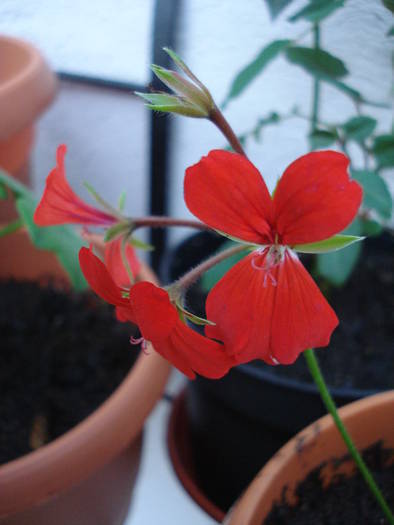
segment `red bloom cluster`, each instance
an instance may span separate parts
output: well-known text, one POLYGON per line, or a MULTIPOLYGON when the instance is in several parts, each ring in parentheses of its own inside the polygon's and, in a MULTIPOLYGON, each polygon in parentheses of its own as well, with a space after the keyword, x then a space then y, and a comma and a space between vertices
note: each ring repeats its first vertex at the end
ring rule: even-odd
POLYGON ((337 317, 291 248, 299 244, 312 243, 326 239, 343 230, 354 218, 361 203, 362 189, 355 181, 350 181, 347 173, 348 159, 343 155, 334 151, 316 152, 303 156, 291 164, 280 179, 272 199, 260 173, 245 157, 225 151, 212 151, 197 164, 187 169, 184 188, 185 200, 191 212, 212 228, 245 242, 258 245, 254 251, 234 266, 216 285, 208 295, 206 306, 207 318, 216 325, 206 327, 206 335, 224 342, 226 351, 238 364, 259 358, 270 364, 290 364, 307 348, 327 345, 332 332, 338 323, 337 317))
MULTIPOLYGON (((196 373, 212 378, 222 377, 232 366, 259 358, 270 364, 291 364, 306 348, 325 346, 338 323, 337 317, 296 255, 297 245, 322 241, 341 231, 353 220, 361 203, 362 191, 359 185, 347 176, 348 160, 344 155, 331 151, 309 153, 294 162, 284 171, 272 198, 260 173, 244 156, 223 151, 212 151, 197 164, 187 169, 184 188, 185 200, 191 212, 212 228, 249 246, 251 252, 228 271, 209 293, 206 305, 207 318, 214 323, 205 326, 206 338, 195 332, 184 323, 166 291, 148 282, 139 282, 127 290, 128 278, 121 259, 121 239, 106 244, 105 265, 87 247, 80 250, 80 265, 89 284, 100 297, 116 307, 118 318, 138 325, 144 340, 152 343, 156 350, 190 378, 194 378, 196 373)), ((65 178, 64 165, 65 146, 60 146, 57 153, 57 166, 49 175, 43 197, 36 211, 35 220, 37 224, 46 225, 73 222, 106 226, 114 225, 118 218, 84 203, 70 188, 65 178)), ((127 247, 126 255, 135 274, 139 264, 131 247, 127 247)))

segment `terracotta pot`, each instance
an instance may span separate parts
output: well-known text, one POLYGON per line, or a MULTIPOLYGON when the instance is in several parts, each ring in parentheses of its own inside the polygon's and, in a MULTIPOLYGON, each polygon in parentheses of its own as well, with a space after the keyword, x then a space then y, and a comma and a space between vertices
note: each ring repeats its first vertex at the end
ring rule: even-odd
MULTIPOLYGON (((327 415, 306 428, 298 434, 283 447, 273 457, 260 472, 223 522, 227 525, 262 525, 274 502, 280 500, 284 487, 288 488, 288 497, 292 499, 296 485, 313 469, 325 461, 334 458, 338 458, 346 454, 347 450, 333 422, 331 416, 327 415)), ((383 440, 384 446, 394 448, 394 429, 393 425, 394 405, 394 390, 354 402, 340 409, 340 414, 357 447, 361 449, 365 448, 379 440, 383 440)), ((323 475, 328 482, 336 472, 329 468, 323 470, 323 475)), ((351 466, 350 460, 347 466, 351 466)))
MULTIPOLYGON (((56 78, 42 56, 36 48, 26 42, 12 37, 0 36, 0 116, 0 167, 13 175, 27 185, 29 181, 29 158, 34 139, 34 123, 37 118, 53 99, 56 91, 56 78)), ((0 221, 13 216, 11 212, 12 208, 1 205, 0 221)))
MULTIPOLYGON (((6 525, 111 525, 121 525, 127 513, 133 485, 138 471, 144 422, 162 393, 169 375, 170 365, 152 349, 148 355, 141 353, 134 366, 120 386, 97 410, 81 423, 59 438, 29 454, 0 466, 0 523, 6 525)), ((57 276, 65 276, 50 253, 36 251, 23 233, 0 238, 0 275, 35 278, 47 276, 49 272, 57 276)))

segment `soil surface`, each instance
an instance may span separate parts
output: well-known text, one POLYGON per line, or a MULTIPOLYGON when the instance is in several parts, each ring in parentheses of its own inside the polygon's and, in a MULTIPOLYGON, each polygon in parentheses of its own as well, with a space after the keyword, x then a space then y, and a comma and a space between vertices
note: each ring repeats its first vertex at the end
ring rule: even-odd
MULTIPOLYGON (((318 284, 335 310, 340 321, 338 328, 333 333, 329 347, 316 350, 325 378, 330 386, 372 390, 381 390, 393 387, 394 369, 393 348, 394 334, 394 238, 388 234, 363 241, 362 254, 356 268, 348 282, 340 289, 329 285, 321 280, 318 284)), ((172 263, 171 279, 175 279, 189 268, 195 266, 202 258, 203 253, 206 257, 218 249, 223 238, 204 232, 191 237, 186 245, 182 245, 172 263)), ((280 376, 307 382, 311 382, 310 374, 304 361, 301 357, 292 366, 266 366, 262 361, 256 361, 255 365, 280 376)), ((197 283, 188 291, 187 307, 198 315, 205 316, 204 307, 206 294, 197 283)), ((303 261, 308 267, 312 262, 307 259, 303 261)))
MULTIPOLYGON (((371 494, 359 472, 349 478, 343 474, 337 473, 333 483, 325 488, 322 478, 322 471, 328 464, 323 464, 311 472, 296 488, 297 505, 288 505, 286 491, 282 494, 282 501, 274 506, 272 510, 262 525, 386 525, 388 522, 384 517, 380 508, 371 494)), ((378 443, 365 450, 363 455, 387 501, 392 509, 394 502, 394 449, 386 450, 378 443)), ((341 467, 348 458, 344 458, 340 460, 332 460, 331 465, 335 468, 341 467)))
POLYGON ((116 321, 113 308, 89 293, 77 294, 64 291, 58 283, 50 282, 43 286, 30 282, 9 281, 0 281, 0 326, 1 340, 0 363, 0 464, 16 458, 56 438, 77 424, 98 407, 115 389, 125 377, 135 361, 138 353, 137 349, 129 344, 129 338, 136 330, 133 326, 116 321))

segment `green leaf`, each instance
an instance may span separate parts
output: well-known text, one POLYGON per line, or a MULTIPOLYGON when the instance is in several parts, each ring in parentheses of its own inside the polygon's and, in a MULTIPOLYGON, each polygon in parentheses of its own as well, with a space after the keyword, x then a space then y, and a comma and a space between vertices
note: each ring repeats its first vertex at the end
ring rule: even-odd
POLYGON ((344 0, 311 0, 306 6, 289 18, 289 21, 294 22, 300 19, 304 19, 309 21, 315 23, 319 22, 330 15, 336 10, 344 5, 344 0))
MULTIPOLYGON (((317 255, 317 270, 319 274, 324 277, 333 284, 339 286, 343 285, 350 276, 357 262, 361 252, 361 244, 357 242, 344 249, 330 253, 322 254, 317 255)), ((349 235, 355 235, 359 236, 361 233, 361 222, 359 218, 356 218, 353 222, 343 233, 349 235)))
POLYGON ((358 142, 362 142, 372 134, 378 122, 373 118, 366 116, 357 116, 348 120, 342 127, 347 139, 354 140, 358 142))
POLYGON ((2 183, 0 183, 0 200, 3 200, 7 198, 8 196, 7 190, 5 185, 2 183))
POLYGON ((367 208, 376 210, 382 218, 387 219, 391 218, 392 208, 392 200, 390 192, 384 179, 376 172, 365 170, 352 170, 352 177, 362 185, 363 189, 363 205, 367 208))
POLYGON ((84 244, 78 235, 69 226, 59 226, 39 227, 34 224, 33 217, 36 206, 35 200, 30 196, 17 197, 16 202, 16 208, 28 231, 33 244, 40 249, 46 250, 54 252, 59 261, 69 276, 72 284, 76 290, 83 290, 87 288, 87 284, 79 266, 78 257, 79 250, 84 244))
POLYGON ((372 149, 374 155, 375 155, 377 162, 379 168, 394 167, 394 135, 391 134, 376 136, 372 149))
POLYGON ((291 0, 265 0, 266 3, 272 20, 273 20, 293 1, 291 0))
POLYGON ((12 192, 14 196, 18 197, 19 196, 30 196, 31 192, 21 183, 15 179, 15 178, 8 174, 4 171, 0 169, 0 183, 3 187, 7 188, 12 192))
POLYGON ((319 129, 315 129, 309 136, 311 147, 313 150, 325 148, 333 144, 337 140, 337 135, 335 131, 331 131, 319 129))
MULTIPOLYGON (((203 290, 207 292, 222 278, 227 271, 249 253, 249 251, 243 251, 225 259, 216 265, 211 268, 206 272, 202 276, 200 282, 203 290)), ((236 243, 230 241, 226 241, 221 246, 217 253, 219 253, 229 248, 233 247, 236 243)))
POLYGON ((347 95, 348 96, 352 99, 358 102, 364 101, 364 100, 360 92, 353 88, 349 86, 343 82, 333 78, 328 77, 324 77, 323 80, 328 83, 335 87, 340 91, 347 95))
POLYGON ((0 229, 0 238, 15 232, 23 227, 23 221, 20 219, 16 219, 16 220, 9 223, 0 229))
POLYGON ((394 0, 382 0, 382 4, 393 13, 394 13, 394 0))
POLYGON ((318 242, 299 245, 295 245, 293 248, 296 252, 303 253, 328 253, 340 250, 347 247, 354 243, 358 242, 364 239, 364 237, 360 236, 339 234, 329 238, 318 242))
POLYGON ((369 219, 363 219, 362 222, 362 227, 363 233, 367 236, 375 236, 379 235, 383 232, 383 228, 381 224, 376 221, 369 219))
POLYGON ((394 27, 393 25, 387 33, 388 38, 389 37, 394 36, 394 27))
POLYGON ((272 60, 278 56, 280 52, 284 50, 292 42, 289 40, 278 40, 272 42, 261 50, 255 59, 251 62, 238 73, 233 81, 228 94, 223 105, 225 105, 232 99, 238 96, 264 69, 272 60))
POLYGON ((293 47, 289 47, 284 51, 289 62, 300 66, 309 73, 318 77, 324 77, 337 79, 343 77, 348 74, 348 70, 342 60, 321 49, 316 49, 295 46, 293 47))

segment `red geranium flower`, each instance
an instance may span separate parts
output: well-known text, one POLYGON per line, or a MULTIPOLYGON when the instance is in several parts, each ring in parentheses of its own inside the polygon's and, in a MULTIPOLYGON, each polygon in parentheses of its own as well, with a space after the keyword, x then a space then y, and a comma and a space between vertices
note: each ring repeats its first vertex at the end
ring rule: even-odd
POLYGON ((132 322, 138 326, 144 340, 152 343, 157 352, 170 362, 191 379, 195 378, 195 373, 211 378, 220 378, 236 363, 224 350, 223 345, 202 336, 191 329, 182 322, 166 291, 148 282, 141 282, 134 285, 128 293, 117 286, 103 263, 88 248, 81 248, 79 256, 81 268, 91 288, 104 300, 117 307, 118 318, 132 322))
POLYGON ((34 215, 34 222, 40 226, 46 226, 59 224, 78 223, 88 225, 110 225, 117 222, 117 218, 86 203, 75 194, 69 185, 65 176, 64 159, 67 149, 65 145, 60 145, 57 150, 56 158, 57 164, 47 177, 45 189, 43 195, 34 215))
POLYGON ((211 152, 198 163, 186 170, 185 185, 185 200, 191 212, 212 228, 248 243, 259 245, 255 250, 231 268, 209 293, 206 304, 207 317, 216 326, 206 326, 206 335, 224 342, 226 351, 240 363, 260 358, 270 364, 291 364, 306 348, 326 346, 339 320, 292 249, 296 245, 324 240, 343 230, 353 219, 361 203, 362 191, 357 182, 349 180, 347 172, 348 158, 334 151, 314 152, 299 158, 288 167, 280 179, 272 199, 259 172, 246 158, 234 153, 216 150, 211 152))

